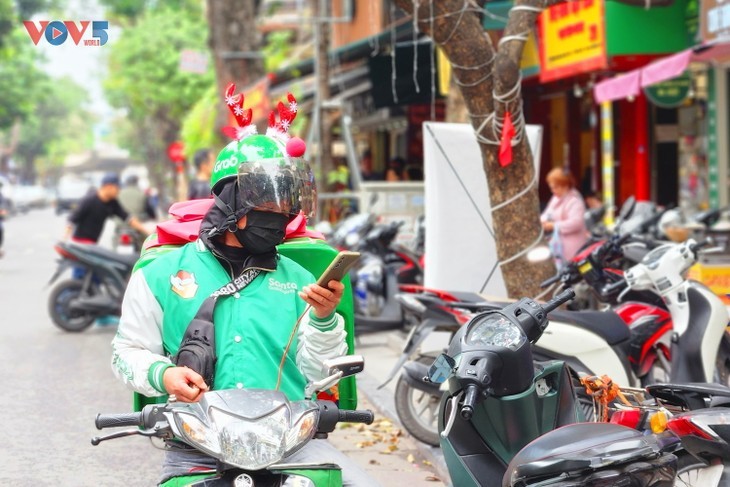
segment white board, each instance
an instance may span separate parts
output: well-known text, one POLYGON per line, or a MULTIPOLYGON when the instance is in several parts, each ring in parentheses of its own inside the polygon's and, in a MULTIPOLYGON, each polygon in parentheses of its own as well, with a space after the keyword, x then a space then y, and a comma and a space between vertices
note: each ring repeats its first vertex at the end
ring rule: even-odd
MULTIPOLYGON (((424 145, 426 250, 424 284, 429 287, 453 291, 474 292, 496 297, 507 297, 506 290, 497 257, 486 177, 483 169, 481 153, 472 126, 468 124, 459 124, 428 122, 423 124, 424 145)), ((535 160, 536 174, 539 174, 539 159, 541 151, 542 126, 526 125, 527 137, 535 160)))

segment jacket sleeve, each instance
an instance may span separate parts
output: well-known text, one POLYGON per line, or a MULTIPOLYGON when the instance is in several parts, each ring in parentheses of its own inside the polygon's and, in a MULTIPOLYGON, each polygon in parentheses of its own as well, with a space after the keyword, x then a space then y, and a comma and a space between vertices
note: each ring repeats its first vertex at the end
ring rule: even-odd
POLYGON ((112 341, 112 369, 115 376, 135 391, 147 396, 159 396, 165 394, 161 379, 163 371, 172 365, 171 361, 164 353, 162 338, 162 308, 150 289, 142 271, 135 271, 130 279, 122 304, 122 311, 117 333, 112 341))
POLYGON ((317 319, 310 312, 303 317, 299 328, 297 354, 297 363, 300 370, 308 380, 313 381, 321 380, 323 376, 321 371, 324 360, 345 355, 349 352, 346 340, 347 333, 344 328, 344 318, 336 313, 324 320, 317 319))
POLYGON ((565 207, 563 211, 564 218, 559 221, 560 224, 559 231, 561 235, 572 234, 585 231, 584 214, 585 216, 585 206, 580 196, 578 195, 573 195, 565 203, 565 207))

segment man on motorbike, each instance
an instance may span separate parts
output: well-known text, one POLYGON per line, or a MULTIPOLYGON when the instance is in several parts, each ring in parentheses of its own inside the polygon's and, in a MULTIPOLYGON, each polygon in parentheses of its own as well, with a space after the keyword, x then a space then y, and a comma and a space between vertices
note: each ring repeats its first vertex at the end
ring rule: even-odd
MULTIPOLYGON (((310 213, 316 198, 311 171, 304 161, 290 152, 286 133, 275 135, 248 135, 231 143, 219 153, 211 179, 215 203, 204 217, 198 240, 160 257, 134 273, 126 290, 118 332, 113 341, 112 367, 115 375, 134 390, 147 396, 174 395, 178 401, 197 402, 205 391, 240 388, 281 389, 290 400, 304 399, 307 382, 320 380, 323 360, 347 354, 346 335, 343 318, 334 312, 345 289, 340 282, 330 281, 327 288, 317 285, 312 274, 292 260, 279 254, 276 247, 283 240, 287 223, 301 211, 310 213), (181 341, 193 318, 197 319, 211 297, 214 301, 210 322, 215 324, 214 369, 207 382, 200 373, 179 363, 181 341)), ((288 458, 287 462, 332 462, 342 467, 344 485, 378 485, 375 481, 326 440, 313 440, 288 458)), ((215 460, 180 443, 169 442, 160 481, 186 474, 201 467, 216 468, 215 460)))
POLYGON ((102 178, 100 186, 95 192, 91 192, 82 199, 77 207, 69 216, 66 231, 66 238, 70 237, 81 243, 96 243, 101 235, 107 218, 114 215, 118 217, 143 235, 148 235, 149 232, 136 217, 132 216, 122 207, 117 199, 120 189, 120 178, 115 174, 107 174, 102 178))

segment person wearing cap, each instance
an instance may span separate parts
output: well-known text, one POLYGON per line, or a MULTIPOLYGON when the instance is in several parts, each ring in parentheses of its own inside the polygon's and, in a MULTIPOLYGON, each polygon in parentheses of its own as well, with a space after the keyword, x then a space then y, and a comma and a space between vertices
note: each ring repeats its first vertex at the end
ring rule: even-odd
POLYGON ((100 187, 84 196, 75 209, 68 217, 68 224, 66 228, 65 239, 69 238, 78 243, 96 244, 101 236, 106 219, 112 216, 116 216, 144 235, 148 235, 149 231, 140 223, 138 219, 131 215, 122 207, 117 199, 120 189, 120 178, 115 174, 107 174, 101 179, 100 187))
MULTIPOLYGON (((289 137, 287 130, 297 108, 291 96, 289 109, 279 105, 280 123, 270 116, 267 135, 257 134, 242 106, 233 113, 241 126, 223 131, 236 139, 218 153, 211 180, 214 203, 205 215, 197 239, 159 257, 133 273, 125 293, 117 334, 112 342, 112 368, 115 375, 134 391, 149 397, 175 395, 177 401, 198 402, 205 391, 243 388, 281 390, 291 401, 312 397, 307 385, 322 379, 322 362, 348 353, 343 317, 335 311, 343 295, 344 284, 333 280, 324 287, 317 284, 314 276, 300 264, 278 252, 277 245, 284 240, 287 223, 301 213, 312 217, 317 197, 313 173, 303 158, 304 141, 289 137), (194 370, 195 365, 183 366, 184 336, 203 319, 201 313, 213 298, 213 310, 206 315, 215 327, 215 360, 207 371, 194 370)), ((333 462, 341 467, 344 486, 373 486, 378 484, 327 440, 315 440, 285 459, 289 462, 333 462)), ((166 450, 160 482, 206 468, 216 469, 216 459, 173 441, 166 450)), ((242 104, 242 99, 229 88, 227 99, 230 105, 242 104)))

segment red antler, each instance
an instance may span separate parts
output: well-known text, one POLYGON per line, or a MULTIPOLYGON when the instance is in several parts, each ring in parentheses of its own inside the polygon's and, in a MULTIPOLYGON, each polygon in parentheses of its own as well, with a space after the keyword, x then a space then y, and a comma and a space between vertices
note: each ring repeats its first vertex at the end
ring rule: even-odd
POLYGON ((297 101, 291 93, 287 93, 287 98, 289 102, 289 107, 285 106, 283 102, 280 101, 277 106, 280 121, 276 123, 276 115, 274 111, 271 112, 269 116, 269 128, 267 132, 271 131, 288 136, 288 131, 293 120, 295 119, 297 111, 297 101))
POLYGON ((227 88, 225 94, 225 100, 226 104, 238 123, 238 128, 228 126, 223 128, 223 133, 228 136, 236 140, 240 140, 249 135, 256 133, 256 127, 251 125, 252 117, 252 109, 248 109, 244 110, 243 106, 244 102, 244 97, 241 93, 234 95, 235 89, 235 84, 230 83, 227 88))

